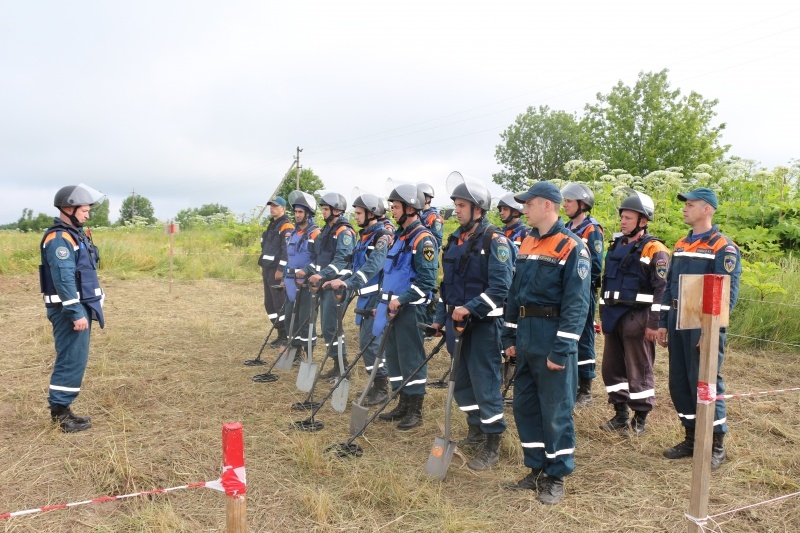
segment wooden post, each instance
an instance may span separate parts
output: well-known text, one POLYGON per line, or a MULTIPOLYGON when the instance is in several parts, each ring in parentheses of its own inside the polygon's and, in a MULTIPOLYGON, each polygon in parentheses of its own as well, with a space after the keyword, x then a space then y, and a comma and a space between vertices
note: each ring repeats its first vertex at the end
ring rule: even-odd
POLYGON ((226 524, 228 533, 246 533, 247 529, 246 514, 246 484, 244 462, 242 424, 238 422, 223 424, 223 472, 221 478, 221 482, 226 494, 226 524))
POLYGON ((169 295, 172 291, 173 281, 173 268, 174 246, 174 236, 178 231, 179 225, 170 220, 166 225, 165 230, 170 236, 169 266, 169 295))
POLYGON ((711 459, 716 395, 716 384, 718 368, 719 333, 721 325, 721 310, 725 286, 729 287, 729 276, 709 274, 703 276, 702 309, 699 370, 698 379, 694 451, 689 511, 688 515, 696 520, 690 520, 688 531, 692 533, 701 533, 708 517, 708 504, 711 470, 711 459))

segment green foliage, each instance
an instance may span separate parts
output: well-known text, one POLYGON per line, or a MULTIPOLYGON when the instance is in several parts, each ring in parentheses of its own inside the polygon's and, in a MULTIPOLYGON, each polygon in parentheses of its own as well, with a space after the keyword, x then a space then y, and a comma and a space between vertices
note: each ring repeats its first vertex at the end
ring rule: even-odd
MULTIPOLYGON (((300 169, 299 184, 299 190, 312 194, 316 191, 324 189, 324 182, 309 168, 300 169)), ((280 187, 277 194, 287 200, 290 192, 298 189, 296 176, 295 172, 290 172, 280 187)))
POLYGON ((228 207, 218 204, 205 204, 199 208, 190 208, 179 211, 175 219, 181 227, 186 229, 199 226, 228 226, 235 222, 235 217, 228 207))
POLYGON ((781 272, 781 268, 778 264, 759 261, 751 262, 743 260, 742 269, 741 282, 753 288, 758 292, 760 301, 764 301, 766 296, 773 294, 785 294, 788 292, 780 286, 782 285, 769 280, 774 278, 781 272))
POLYGON ((93 227, 103 227, 110 226, 109 213, 110 203, 108 199, 107 199, 102 202, 91 207, 90 218, 86 225, 93 227))
POLYGON ((493 175, 493 181, 507 190, 519 192, 525 190, 535 181, 561 178, 565 178, 564 162, 580 157, 580 128, 574 116, 562 111, 552 111, 546 105, 538 108, 529 107, 525 113, 518 116, 514 123, 501 134, 502 143, 496 147, 495 158, 505 169, 493 175))
POLYGON ((152 224, 156 221, 152 204, 150 200, 140 195, 132 195, 125 198, 120 209, 120 217, 117 223, 120 225, 130 224, 137 225, 142 225, 142 221, 145 225, 152 224))
POLYGON ((640 73, 636 84, 632 87, 625 86, 621 81, 606 95, 597 93, 597 103, 585 105, 586 114, 580 124, 584 131, 582 153, 588 158, 606 161, 610 167, 626 168, 633 173, 643 175, 658 170, 681 165, 691 167, 719 160, 729 147, 719 145, 720 133, 726 125, 712 125, 718 100, 706 100, 694 91, 682 98, 680 89, 671 90, 667 75, 668 71, 665 69, 656 73, 640 73))
POLYGON ((10 224, 4 227, 4 229, 16 229, 25 232, 41 232, 48 228, 52 225, 54 217, 40 212, 34 219, 32 210, 28 208, 24 208, 23 213, 19 220, 15 223, 10 224))

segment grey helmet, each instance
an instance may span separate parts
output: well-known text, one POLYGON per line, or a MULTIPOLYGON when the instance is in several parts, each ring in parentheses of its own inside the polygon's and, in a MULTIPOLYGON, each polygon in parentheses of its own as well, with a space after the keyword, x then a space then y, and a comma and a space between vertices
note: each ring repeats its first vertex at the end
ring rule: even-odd
POLYGON ((319 204, 321 206, 328 206, 333 209, 344 211, 347 209, 347 199, 339 193, 327 191, 319 191, 320 196, 321 198, 319 204))
POLYGON ((299 205, 303 207, 313 215, 316 213, 317 203, 313 196, 300 190, 294 190, 289 195, 288 202, 293 208, 299 205))
POLYGON ((431 199, 435 197, 434 191, 433 187, 429 184, 424 182, 420 182, 416 184, 418 188, 425 196, 432 198, 431 199))
POLYGON ((86 205, 92 206, 105 200, 106 195, 84 184, 74 185, 62 187, 56 194, 54 198, 54 206, 59 208, 66 207, 76 207, 86 205))
POLYGON ((386 209, 384 200, 376 195, 368 193, 361 193, 353 202, 352 207, 360 207, 373 214, 379 217, 385 215, 386 209))
POLYGON ((619 213, 621 214, 622 210, 630 210, 638 213, 650 220, 652 220, 654 215, 654 203, 651 197, 643 193, 638 192, 630 188, 623 189, 628 195, 620 204, 618 208, 619 213))
POLYGON ((524 209, 523 205, 515 199, 515 193, 507 193, 498 200, 497 207, 507 207, 522 213, 524 209))
POLYGON ((572 200, 581 201, 586 205, 586 211, 589 211, 593 208, 595 199, 594 194, 590 188, 583 183, 575 182, 570 182, 561 189, 561 194, 563 198, 572 200))
POLYGON ((491 195, 487 187, 481 182, 474 179, 466 178, 458 171, 454 171, 447 177, 447 188, 450 193, 450 198, 454 200, 459 199, 467 200, 485 212, 491 209, 491 195))
POLYGON ((390 201, 398 201, 417 211, 424 209, 425 201, 424 195, 415 184, 398 184, 390 193, 387 199, 390 201))

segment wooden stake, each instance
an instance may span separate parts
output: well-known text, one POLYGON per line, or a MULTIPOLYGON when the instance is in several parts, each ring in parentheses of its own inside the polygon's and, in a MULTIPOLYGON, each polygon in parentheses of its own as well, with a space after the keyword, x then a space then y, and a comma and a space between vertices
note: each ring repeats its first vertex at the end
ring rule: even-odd
POLYGON ((716 382, 718 370, 718 359, 720 323, 723 292, 730 282, 729 276, 709 274, 703 276, 702 309, 702 321, 701 332, 694 449, 689 513, 697 522, 690 520, 688 531, 692 533, 701 533, 707 520, 711 469, 711 460, 716 394, 716 382))
POLYGON ((243 436, 242 424, 238 422, 223 424, 223 472, 221 480, 226 493, 226 524, 228 533, 247 533, 245 485, 244 472, 243 436))

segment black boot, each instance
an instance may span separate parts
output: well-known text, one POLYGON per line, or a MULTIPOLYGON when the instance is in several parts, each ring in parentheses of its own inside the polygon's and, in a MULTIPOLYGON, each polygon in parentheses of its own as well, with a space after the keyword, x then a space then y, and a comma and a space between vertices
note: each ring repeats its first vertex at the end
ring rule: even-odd
POLYGON ((408 396, 408 409, 406 414, 400 421, 397 426, 397 429, 402 430, 408 430, 423 424, 422 409, 424 398, 424 394, 408 396))
POLYGON ((546 474, 540 485, 538 500, 541 503, 548 505, 553 505, 558 503, 564 496, 564 487, 563 478, 553 477, 546 474))
POLYGON ((88 417, 78 417, 73 414, 68 406, 53 404, 50 407, 52 421, 57 423, 58 427, 64 432, 69 433, 82 431, 92 428, 88 417))
POLYGON ((629 420, 629 414, 627 404, 622 403, 613 405, 616 412, 615 416, 608 421, 600 425, 600 429, 611 432, 623 432, 627 431, 629 420))
POLYGON ((685 440, 672 447, 665 449, 663 452, 664 457, 671 459, 677 459, 687 457, 691 457, 693 454, 693 450, 695 438, 695 431, 693 427, 685 427, 685 440))
POLYGON ((495 465, 499 462, 501 433, 491 433, 486 435, 485 440, 485 444, 474 458, 466 465, 472 470, 480 471, 488 469, 495 465))
POLYGON ((515 483, 511 483, 504 485, 504 488, 511 490, 531 490, 538 491, 541 489, 542 483, 546 475, 541 469, 531 469, 530 473, 519 481, 515 483))
POLYGON ((592 405, 593 404, 593 400, 591 387, 592 379, 588 378, 579 378, 578 388, 574 407, 579 408, 592 405))
POLYGON ((638 436, 642 435, 645 431, 646 427, 646 418, 649 412, 645 411, 634 411, 634 416, 631 420, 630 427, 630 434, 633 436, 638 436))
MULTIPOLYGON (((338 356, 335 358, 333 358, 334 363, 331 369, 324 373, 320 375, 320 379, 331 379, 339 377, 341 373, 338 360, 338 356)), ((343 357, 343 362, 345 369, 348 365, 346 358, 347 357, 343 357)))
POLYGON ((409 397, 403 392, 399 392, 399 400, 394 409, 388 412, 381 413, 379 416, 380 419, 386 421, 393 421, 398 420, 406 416, 409 408, 409 397))
POLYGON ((467 436, 463 439, 457 442, 458 446, 463 448, 473 446, 478 446, 483 445, 486 439, 486 434, 481 429, 480 425, 467 424, 469 428, 467 436))
POLYGON ((383 403, 388 397, 388 378, 385 376, 376 376, 374 381, 365 398, 364 403, 365 406, 374 406, 383 403))
POLYGON ((727 454, 724 448, 723 442, 725 435, 724 433, 713 433, 713 440, 711 460, 711 470, 715 471, 724 463, 727 458, 727 454))

